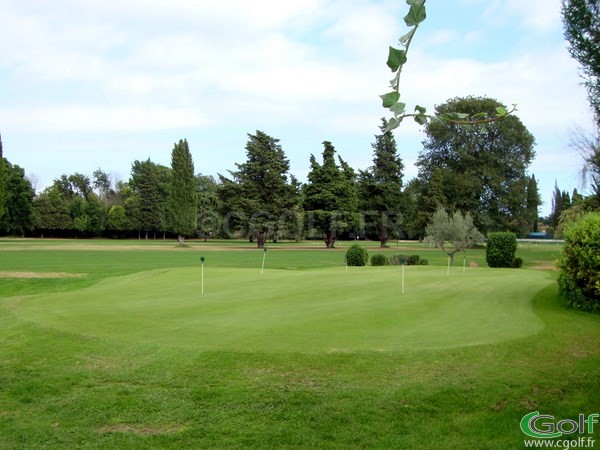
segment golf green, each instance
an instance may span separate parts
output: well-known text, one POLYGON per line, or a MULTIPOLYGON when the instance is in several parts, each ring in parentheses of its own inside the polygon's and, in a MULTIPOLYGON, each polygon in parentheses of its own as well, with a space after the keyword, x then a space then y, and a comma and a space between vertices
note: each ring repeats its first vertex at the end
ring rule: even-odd
POLYGON ((329 352, 391 351, 457 347, 492 343, 526 337, 541 331, 543 323, 532 310, 531 303, 537 292, 548 286, 548 272, 532 270, 493 270, 482 268, 468 269, 466 273, 456 269, 448 276, 442 267, 405 267, 405 294, 401 293, 402 274, 398 267, 364 267, 301 270, 266 270, 263 276, 258 269, 205 268, 205 293, 201 295, 201 276, 198 268, 180 268, 156 270, 108 278, 90 287, 75 291, 20 298, 13 311, 15 315, 39 325, 86 337, 98 337, 121 342, 142 342, 155 345, 213 350, 320 353, 329 352))

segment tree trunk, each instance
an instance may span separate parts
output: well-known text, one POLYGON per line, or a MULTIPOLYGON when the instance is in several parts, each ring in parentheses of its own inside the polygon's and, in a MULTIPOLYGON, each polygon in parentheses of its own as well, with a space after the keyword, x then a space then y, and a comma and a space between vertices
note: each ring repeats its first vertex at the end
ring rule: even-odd
POLYGON ((336 240, 336 236, 335 231, 331 230, 329 230, 324 233, 324 242, 326 243, 326 247, 329 248, 334 248, 334 247, 336 240))
POLYGON ((178 235, 178 245, 183 247, 185 243, 185 236, 181 235, 178 235))
POLYGON ((385 222, 386 217, 385 216, 383 212, 380 215, 380 245, 382 248, 387 246, 387 242, 389 241, 389 236, 387 224, 385 222))
POLYGON ((256 239, 258 247, 259 248, 264 248, 267 238, 267 233, 263 231, 261 231, 256 233, 256 239))
POLYGON ((148 240, 148 232, 146 229, 145 234, 145 240, 148 240))

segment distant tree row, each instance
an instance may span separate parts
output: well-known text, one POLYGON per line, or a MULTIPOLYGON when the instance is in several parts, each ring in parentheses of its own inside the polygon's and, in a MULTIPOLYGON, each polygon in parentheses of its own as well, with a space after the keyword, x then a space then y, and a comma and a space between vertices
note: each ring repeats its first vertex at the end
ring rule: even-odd
MULTIPOLYGON (((526 172, 534 156, 534 138, 516 116, 512 115, 500 121, 483 126, 459 126, 451 123, 433 122, 425 126, 426 137, 417 162, 418 176, 404 185, 404 166, 394 136, 385 130, 387 124, 384 119, 373 144, 373 165, 364 170, 355 170, 337 154, 332 142, 324 141, 320 159, 310 154, 310 170, 304 185, 289 173, 290 164, 278 140, 261 131, 248 135, 245 161, 218 178, 195 173, 187 140, 176 143, 173 150, 171 168, 146 160, 133 162, 129 179, 112 184, 108 175, 99 168, 91 177, 78 173, 62 175, 36 196, 22 169, 3 158, 0 199, 4 199, 0 227, 2 234, 65 237, 88 237, 97 236, 151 238, 177 236, 182 243, 184 237, 217 238, 248 238, 262 247, 267 240, 322 238, 328 247, 334 246, 337 239, 360 237, 379 240, 382 246, 396 238, 422 239, 433 214, 439 207, 470 214, 477 229, 484 233, 491 231, 511 231, 523 236, 536 229, 540 202, 536 178, 526 172)), ((490 98, 469 97, 453 99, 437 107, 437 113, 493 111, 502 104, 490 98)))

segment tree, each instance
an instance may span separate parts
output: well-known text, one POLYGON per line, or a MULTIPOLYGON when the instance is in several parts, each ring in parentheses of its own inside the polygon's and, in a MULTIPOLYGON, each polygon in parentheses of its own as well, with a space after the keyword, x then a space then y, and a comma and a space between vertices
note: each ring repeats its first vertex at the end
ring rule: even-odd
POLYGON ((588 99, 595 113, 597 123, 600 127, 600 0, 562 0, 562 12, 565 38, 569 43, 568 49, 572 57, 580 63, 583 80, 588 92, 588 99))
POLYGON ((197 216, 197 210, 198 206, 197 202, 196 183, 192 158, 187 140, 181 140, 173 146, 171 164, 172 174, 170 196, 171 230, 178 235, 178 239, 179 245, 183 246, 185 238, 196 234, 197 216))
POLYGON ((327 248, 334 248, 338 233, 358 227, 358 193, 355 181, 355 172, 342 158, 338 156, 339 166, 335 162, 335 150, 330 141, 324 141, 323 164, 319 164, 313 154, 310 158, 311 169, 308 175, 308 182, 304 190, 304 208, 308 218, 308 227, 318 230, 322 235, 327 248))
POLYGON ((534 175, 531 175, 527 187, 527 194, 526 201, 528 217, 530 226, 529 231, 534 232, 538 232, 538 227, 539 209, 541 202, 541 200, 537 185, 537 181, 534 175))
POLYGON ((591 191, 591 206, 595 209, 600 209, 600 120, 598 120, 593 130, 589 133, 579 127, 571 131, 570 136, 570 147, 576 151, 581 157, 584 163, 580 172, 583 187, 589 187, 591 191))
POLYGON ((241 212, 249 232, 256 240, 259 248, 263 248, 267 239, 272 235, 276 239, 293 215, 294 207, 299 203, 298 184, 295 178, 289 174, 289 162, 278 140, 258 130, 254 135, 248 134, 248 140, 245 148, 247 157, 246 163, 236 164, 238 171, 230 171, 232 179, 221 176, 223 198, 226 198, 233 202, 234 208, 241 212))
POLYGON ((142 162, 136 160, 132 166, 131 179, 130 183, 134 193, 138 196, 139 214, 139 226, 141 230, 145 232, 145 239, 148 239, 148 233, 152 231, 155 233, 162 228, 162 216, 161 211, 165 202, 161 196, 161 190, 159 185, 157 165, 148 159, 142 162))
POLYGON ((72 229, 72 220, 69 213, 69 203, 61 194, 54 184, 45 190, 34 199, 35 228, 43 233, 45 230, 50 231, 52 237, 57 232, 63 232, 72 229))
POLYGON ((391 131, 385 131, 387 127, 387 121, 383 119, 380 128, 382 134, 375 136, 376 141, 372 146, 374 150, 373 166, 365 171, 360 171, 359 178, 359 187, 363 211, 373 211, 377 214, 374 221, 377 228, 381 247, 385 247, 389 238, 389 227, 394 219, 398 222, 403 217, 400 211, 402 204, 402 181, 404 165, 397 151, 395 139, 391 131))
POLYGON ((116 199, 116 192, 112 188, 110 178, 108 174, 103 172, 100 168, 93 172, 93 185, 101 199, 108 204, 112 204, 116 199))
POLYGON ((25 176, 24 170, 17 165, 13 165, 4 159, 5 168, 6 210, 0 224, 0 228, 10 234, 24 236, 26 232, 33 229, 34 225, 33 202, 35 194, 30 182, 25 176))
POLYGON ((113 205, 110 209, 108 213, 107 224, 107 229, 115 233, 117 236, 127 230, 128 224, 127 216, 125 207, 120 205, 113 205))
POLYGON ((4 213, 6 185, 5 178, 5 164, 3 156, 3 150, 1 136, 0 137, 0 223, 4 213))
MULTIPOLYGON (((425 129, 427 136, 417 162, 423 198, 427 198, 432 187, 441 190, 440 203, 454 209, 471 212, 476 225, 483 231, 496 230, 512 230, 527 222, 526 195, 528 177, 526 171, 534 157, 534 138, 514 114, 484 125, 464 125, 441 121, 433 121, 427 124, 425 129)), ((456 111, 464 111, 468 114, 486 110, 491 114, 495 109, 503 107, 497 100, 483 97, 454 98, 436 107, 437 114, 450 114, 456 111)), ((429 201, 429 209, 434 205, 429 201)))
POLYGON ((204 237, 205 241, 210 237, 214 237, 219 233, 222 224, 221 216, 219 212, 222 206, 219 195, 220 186, 214 177, 198 174, 196 177, 196 187, 198 199, 198 232, 201 237, 204 237))
POLYGON ((463 214, 459 211, 455 211, 451 217, 443 207, 438 207, 432 216, 431 221, 426 229, 426 239, 432 242, 449 256, 451 265, 453 264, 455 254, 461 251, 465 251, 476 244, 484 241, 484 236, 478 231, 473 222, 473 219, 470 213, 463 214))

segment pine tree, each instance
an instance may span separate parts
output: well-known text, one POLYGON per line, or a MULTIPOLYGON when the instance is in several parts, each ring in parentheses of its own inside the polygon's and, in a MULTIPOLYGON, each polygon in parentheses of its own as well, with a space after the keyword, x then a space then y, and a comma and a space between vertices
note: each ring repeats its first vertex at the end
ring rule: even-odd
POLYGON ((541 201, 537 185, 537 181, 534 174, 532 175, 529 180, 527 188, 527 206, 528 217, 530 224, 530 231, 537 233, 538 229, 539 207, 541 203, 541 201))
POLYGON ((402 179, 404 166, 401 159, 398 155, 394 136, 390 131, 386 132, 387 121, 383 119, 380 128, 382 134, 375 136, 376 140, 372 146, 374 150, 373 166, 365 171, 360 171, 359 182, 363 211, 374 211, 377 215, 374 221, 378 231, 381 247, 384 247, 389 239, 389 229, 395 219, 397 223, 402 217, 400 211, 402 200, 402 179))
POLYGON ((193 162, 187 140, 180 140, 173 148, 171 161, 172 175, 170 198, 171 228, 174 233, 178 235, 178 241, 180 245, 184 245, 185 236, 192 236, 196 234, 197 214, 197 210, 198 206, 197 202, 196 181, 193 162))
POLYGON ((278 140, 258 130, 253 136, 249 134, 246 149, 247 161, 242 164, 236 164, 238 170, 230 172, 232 179, 221 176, 222 187, 221 192, 222 198, 230 203, 237 211, 243 225, 247 227, 248 234, 256 239, 259 248, 263 247, 270 235, 275 239, 286 227, 288 219, 294 216, 295 208, 299 202, 298 189, 298 184, 294 177, 289 174, 289 162, 278 140))
POLYGON ((3 155, 3 150, 1 136, 0 137, 0 223, 4 212, 6 186, 5 175, 5 171, 6 173, 3 155))
POLYGON ((324 141, 323 164, 318 163, 312 154, 310 158, 311 170, 308 175, 308 183, 305 187, 305 196, 304 205, 305 211, 308 215, 308 225, 309 229, 313 228, 322 233, 324 241, 328 248, 333 248, 339 232, 350 230, 356 227, 358 222, 358 192, 355 181, 355 171, 344 161, 338 156, 339 166, 335 162, 335 150, 330 141, 324 141))

